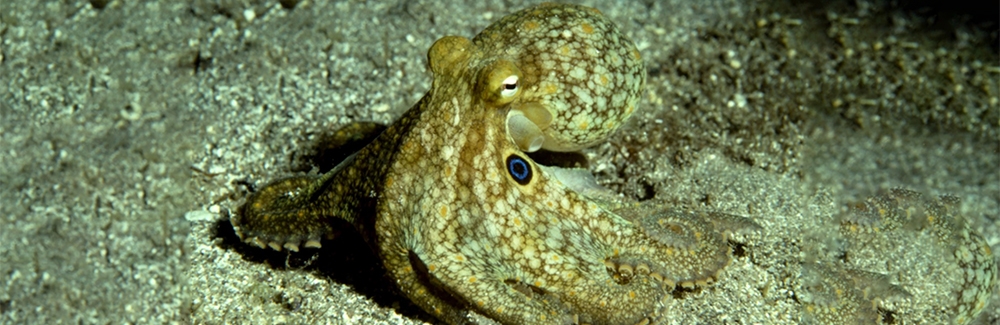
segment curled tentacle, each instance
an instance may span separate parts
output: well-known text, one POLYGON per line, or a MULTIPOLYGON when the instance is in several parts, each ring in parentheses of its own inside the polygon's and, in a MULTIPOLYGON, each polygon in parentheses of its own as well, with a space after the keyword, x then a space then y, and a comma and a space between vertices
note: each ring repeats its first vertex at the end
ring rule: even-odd
POLYGON ((625 238, 618 244, 622 251, 621 255, 611 260, 617 265, 631 265, 639 273, 647 273, 669 285, 678 284, 684 287, 704 286, 710 284, 716 280, 724 267, 728 265, 731 259, 731 252, 726 239, 729 233, 760 230, 760 226, 747 218, 721 213, 698 213, 669 209, 659 209, 639 206, 621 208, 616 211, 629 220, 645 235, 634 238, 625 238))

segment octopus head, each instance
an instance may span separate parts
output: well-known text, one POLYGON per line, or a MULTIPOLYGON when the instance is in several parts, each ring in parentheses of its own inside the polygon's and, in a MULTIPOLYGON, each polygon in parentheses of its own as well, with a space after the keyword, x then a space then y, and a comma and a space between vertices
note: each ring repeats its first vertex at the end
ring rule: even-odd
POLYGON ((575 151, 602 141, 625 123, 635 110, 646 75, 638 50, 617 28, 614 24, 595 9, 577 5, 540 5, 508 16, 490 26, 472 40, 484 57, 493 58, 496 66, 508 66, 513 79, 497 78, 515 88, 517 93, 504 108, 508 110, 507 132, 521 150, 529 152, 541 149, 556 151, 575 151))

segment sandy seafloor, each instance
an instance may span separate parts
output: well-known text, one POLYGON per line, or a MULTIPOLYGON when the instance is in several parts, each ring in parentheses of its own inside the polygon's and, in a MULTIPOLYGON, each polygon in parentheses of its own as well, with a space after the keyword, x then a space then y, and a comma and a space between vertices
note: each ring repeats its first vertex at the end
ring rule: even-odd
MULTIPOLYGON (((65 1, 41 3, 9 0, 0 2, 0 319, 1 324, 380 324, 432 322, 392 290, 357 238, 347 232, 318 253, 268 253, 235 243, 224 212, 234 209, 251 186, 313 169, 310 158, 322 136, 351 121, 392 122, 430 87, 424 53, 438 37, 454 34, 470 37, 499 17, 528 5, 520 0, 472 4, 425 1, 374 2, 256 1, 65 1)), ((800 261, 833 259, 838 219, 847 204, 899 185, 932 195, 952 194, 961 198, 959 212, 997 253, 1000 249, 1000 97, 995 7, 947 13, 867 1, 832 3, 709 1, 602 2, 596 5, 639 45, 649 71, 646 95, 633 119, 608 142, 584 151, 599 182, 625 196, 684 208, 719 211, 748 216, 765 228, 760 234, 737 238, 742 250, 715 285, 663 300, 660 322, 671 324, 796 324, 801 318, 800 261)), ((948 261, 926 237, 917 233, 896 238, 885 251, 848 246, 855 267, 886 274, 914 296, 880 305, 883 324, 929 324, 946 322, 954 283, 947 281, 948 261)), ((995 289, 993 301, 975 324, 998 324, 1000 304, 995 289)))

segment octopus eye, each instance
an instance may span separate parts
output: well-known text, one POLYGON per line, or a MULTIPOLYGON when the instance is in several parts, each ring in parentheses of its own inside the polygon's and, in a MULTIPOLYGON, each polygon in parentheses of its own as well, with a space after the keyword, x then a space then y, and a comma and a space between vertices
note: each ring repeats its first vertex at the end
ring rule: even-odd
POLYGON ((513 75, 508 77, 502 81, 501 94, 502 97, 507 98, 513 96, 517 91, 517 87, 518 77, 515 75, 513 75))
POLYGON ((530 165, 525 159, 517 155, 512 154, 506 158, 506 165, 509 173, 514 180, 516 182, 521 185, 526 185, 531 181, 533 174, 530 165))

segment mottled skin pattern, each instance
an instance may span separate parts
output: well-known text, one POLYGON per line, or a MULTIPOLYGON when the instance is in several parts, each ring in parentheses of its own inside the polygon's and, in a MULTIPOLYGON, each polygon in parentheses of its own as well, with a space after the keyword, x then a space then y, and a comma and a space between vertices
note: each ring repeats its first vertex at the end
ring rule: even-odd
POLYGON ((525 155, 508 129, 510 117, 523 112, 544 134, 545 149, 572 150, 600 141, 620 126, 634 110, 646 75, 636 47, 595 9, 572 5, 543 4, 512 14, 487 28, 473 40, 450 35, 437 41, 427 54, 434 81, 427 95, 369 145, 326 175, 296 177, 275 181, 249 197, 232 222, 242 240, 265 248, 298 250, 301 245, 318 247, 322 238, 330 235, 335 218, 351 222, 375 249, 402 292, 427 311, 449 323, 464 323, 470 309, 506 324, 631 323, 649 321, 658 301, 676 285, 691 286, 711 283, 730 259, 724 235, 715 229, 740 222, 705 215, 632 207, 628 204, 602 205, 577 193, 525 155))
MULTIPOLYGON (((950 306, 953 324, 967 324, 976 318, 989 303, 993 288, 998 280, 997 264, 987 241, 966 222, 959 212, 959 198, 947 195, 937 198, 929 198, 911 190, 901 189, 892 189, 886 193, 869 198, 864 202, 850 207, 850 213, 842 220, 841 232, 854 239, 860 244, 864 244, 864 239, 881 236, 890 232, 925 232, 931 234, 944 254, 940 259, 956 266, 958 271, 954 275, 960 284, 953 293, 954 303, 950 306)), ((834 324, 833 319, 843 319, 843 313, 826 309, 815 309, 811 316, 816 316, 824 324, 834 324)), ((869 310, 868 314, 873 314, 875 310, 869 310)))
POLYGON ((512 111, 539 104, 549 110, 553 122, 541 126, 547 137, 544 147, 551 150, 576 150, 602 141, 619 127, 634 112, 645 75, 639 52, 633 44, 617 31, 616 27, 592 8, 575 7, 579 14, 553 14, 545 10, 560 10, 559 6, 540 6, 507 16, 480 33, 475 39, 476 45, 486 54, 516 62, 521 71, 521 80, 528 88, 521 100, 511 105, 512 111))
MULTIPOLYGON (((972 323, 988 305, 998 277, 997 265, 987 241, 965 220, 958 199, 953 196, 928 197, 910 190, 897 188, 848 206, 846 213, 836 218, 837 225, 823 229, 838 231, 841 236, 822 245, 814 246, 816 250, 805 254, 795 294, 802 311, 799 319, 801 323, 830 325, 900 323, 884 321, 912 311, 907 308, 915 296, 940 293, 926 291, 918 281, 933 281, 936 290, 947 289, 945 297, 928 306, 935 311, 934 319, 923 319, 918 323, 958 325, 972 323), (920 262, 906 262, 926 257, 934 265, 919 267, 920 262), (914 249, 915 241, 927 241, 930 246, 920 245, 920 249, 914 249), (877 268, 879 272, 871 272, 865 268, 877 268), (831 248, 833 252, 822 253, 821 250, 831 248), (880 269, 877 264, 889 266, 880 269)), ((903 317, 903 324, 914 323, 903 317)))

